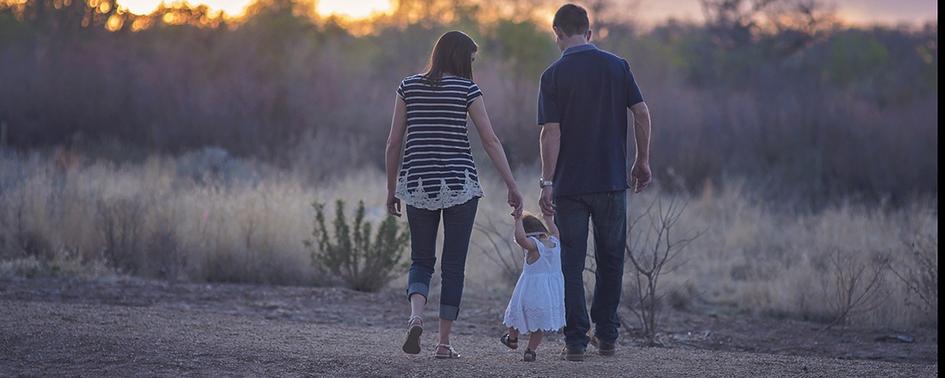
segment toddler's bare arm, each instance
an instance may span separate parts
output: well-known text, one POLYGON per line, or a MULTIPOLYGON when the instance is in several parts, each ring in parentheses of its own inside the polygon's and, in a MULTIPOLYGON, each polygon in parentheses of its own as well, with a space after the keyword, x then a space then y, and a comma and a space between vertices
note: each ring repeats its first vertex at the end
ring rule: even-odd
POLYGON ((560 234, 558 229, 555 223, 554 214, 543 214, 543 218, 544 222, 549 229, 550 234, 556 237, 556 238, 560 239, 560 234))

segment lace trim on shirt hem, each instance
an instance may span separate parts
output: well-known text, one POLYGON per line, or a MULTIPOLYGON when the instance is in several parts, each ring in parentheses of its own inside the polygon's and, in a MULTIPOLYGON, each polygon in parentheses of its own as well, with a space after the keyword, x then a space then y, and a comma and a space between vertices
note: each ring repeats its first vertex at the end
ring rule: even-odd
POLYGON ((445 179, 440 179, 440 189, 437 193, 436 197, 432 198, 424 189, 422 183, 413 191, 407 190, 406 175, 402 175, 398 177, 395 196, 411 206, 429 210, 437 210, 463 204, 476 197, 483 197, 483 192, 479 183, 471 178, 468 170, 465 174, 465 181, 462 190, 452 190, 448 188, 445 179))

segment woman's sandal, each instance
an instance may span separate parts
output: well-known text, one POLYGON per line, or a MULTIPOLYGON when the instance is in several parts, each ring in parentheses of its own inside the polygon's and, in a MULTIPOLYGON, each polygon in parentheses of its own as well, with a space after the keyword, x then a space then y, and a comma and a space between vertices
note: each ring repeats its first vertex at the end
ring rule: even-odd
POLYGON ((536 352, 530 349, 526 348, 526 349, 523 356, 523 361, 526 362, 532 362, 536 361, 537 357, 537 356, 536 352))
POLYGON ((518 338, 512 338, 510 334, 506 333, 500 338, 500 342, 509 348, 515 351, 518 347, 518 338))
POLYGON ((462 356, 455 351, 451 345, 447 344, 438 344, 435 351, 435 356, 434 354, 435 359, 454 359, 459 358, 462 356), (445 348, 447 352, 445 353, 441 352, 441 348, 445 348))
POLYGON ((420 343, 420 337, 423 331, 422 324, 423 322, 421 317, 417 316, 413 316, 408 321, 408 329, 406 333, 406 339, 403 345, 402 349, 405 353, 412 354, 419 354, 421 350, 420 343))

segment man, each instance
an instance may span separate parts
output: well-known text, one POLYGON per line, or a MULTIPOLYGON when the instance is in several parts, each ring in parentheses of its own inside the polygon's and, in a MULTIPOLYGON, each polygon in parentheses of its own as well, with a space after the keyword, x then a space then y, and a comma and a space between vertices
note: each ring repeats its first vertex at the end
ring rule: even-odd
POLYGON ((649 159, 650 116, 627 61, 590 44, 592 36, 586 9, 567 3, 555 13, 553 28, 562 56, 541 75, 537 122, 541 127, 541 148, 542 170, 540 207, 545 214, 555 213, 562 240, 562 269, 565 281, 566 345, 561 357, 573 361, 582 361, 589 340, 590 320, 595 324, 594 341, 601 355, 614 355, 619 323, 617 312, 621 295, 626 237, 627 188, 641 192, 651 181, 649 159), (597 269, 595 287, 589 320, 583 282, 589 222, 593 222, 597 269), (632 168, 628 169, 627 159, 628 107, 632 113, 636 156, 632 168))

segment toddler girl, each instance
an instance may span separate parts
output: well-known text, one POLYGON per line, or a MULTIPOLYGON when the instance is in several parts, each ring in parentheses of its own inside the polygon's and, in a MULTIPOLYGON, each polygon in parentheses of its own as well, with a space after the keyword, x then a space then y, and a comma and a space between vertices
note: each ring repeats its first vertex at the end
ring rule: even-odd
POLYGON ((545 332, 555 332, 561 329, 565 324, 563 276, 561 270, 561 249, 558 230, 554 223, 553 216, 544 216, 544 222, 533 215, 517 212, 512 214, 515 219, 515 242, 523 248, 524 258, 523 270, 516 285, 504 316, 503 324, 509 327, 508 332, 500 339, 503 344, 512 349, 518 349, 518 335, 526 333, 530 334, 527 347, 524 353, 524 361, 528 362, 535 361, 537 349, 545 332))

